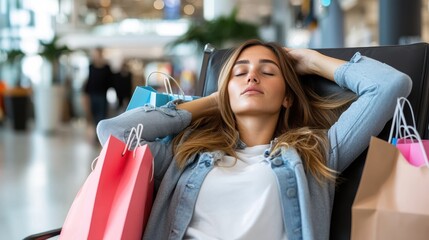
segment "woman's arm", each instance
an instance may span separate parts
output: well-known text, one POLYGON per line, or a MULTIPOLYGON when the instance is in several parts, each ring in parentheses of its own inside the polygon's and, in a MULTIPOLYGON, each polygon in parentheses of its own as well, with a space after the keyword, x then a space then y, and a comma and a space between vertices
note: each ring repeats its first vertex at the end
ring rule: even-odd
POLYGON ((189 125, 191 121, 191 115, 188 111, 177 109, 171 101, 167 106, 161 107, 146 106, 140 107, 126 111, 118 116, 100 121, 97 126, 97 134, 100 142, 103 146, 111 134, 122 141, 126 142, 131 129, 141 123, 144 127, 142 139, 149 142, 154 141, 157 139, 179 133, 181 131, 189 125))
POLYGON ((331 146, 330 163, 333 168, 340 171, 344 170, 369 144, 370 137, 378 135, 391 117, 392 119, 397 97, 407 97, 411 90, 412 82, 409 76, 388 65, 373 59, 360 55, 360 53, 356 53, 349 62, 340 66, 335 72, 335 80, 339 86, 349 89, 357 94, 358 98, 340 117, 328 132, 328 135, 331 146))
POLYGON ((392 118, 397 97, 408 96, 411 90, 412 82, 407 75, 395 69, 390 66, 370 58, 362 56, 358 52, 348 62, 330 57, 322 54, 314 50, 306 49, 290 49, 286 48, 286 50, 292 58, 296 61, 295 68, 298 74, 315 74, 336 82, 340 87, 349 89, 358 95, 358 99, 343 113, 335 124, 329 129, 328 134, 331 148, 328 166, 338 171, 344 170, 368 145, 371 136, 375 136, 379 134, 389 119, 392 118))
POLYGON ((139 141, 142 145, 146 143, 149 145, 151 152, 155 159, 155 179, 159 182, 167 169, 173 157, 172 144, 170 141, 166 142, 162 141, 154 141, 160 138, 176 134, 183 130, 190 124, 191 120, 194 120, 217 109, 217 92, 210 96, 176 105, 172 102, 162 107, 145 106, 132 109, 112 118, 100 121, 97 127, 97 134, 100 142, 103 146, 111 135, 126 143, 132 128, 137 127, 141 122, 144 126, 142 139, 139 141))
POLYGON ((177 104, 177 109, 184 110, 185 110, 191 113, 192 117, 192 121, 193 121, 203 116, 214 113, 217 111, 218 107, 217 98, 218 100, 218 92, 216 92, 206 97, 204 97, 191 101, 182 103, 178 105, 177 104))
POLYGON ((176 105, 172 102, 165 106, 157 108, 150 106, 145 106, 129 110, 113 118, 102 120, 97 127, 97 134, 101 145, 105 143, 110 135, 112 135, 124 141, 126 141, 131 129, 141 123, 144 125, 143 138, 146 141, 153 141, 158 138, 162 138, 173 134, 177 134, 189 125, 191 121, 195 120, 207 114, 210 114, 216 111, 218 107, 217 103, 218 93, 216 92, 209 96, 176 105))

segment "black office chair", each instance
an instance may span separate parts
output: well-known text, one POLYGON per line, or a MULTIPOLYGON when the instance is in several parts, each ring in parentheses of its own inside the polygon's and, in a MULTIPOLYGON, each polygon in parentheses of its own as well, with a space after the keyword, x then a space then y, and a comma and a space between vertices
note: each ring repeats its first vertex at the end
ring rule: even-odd
MULTIPOLYGON (((388 64, 409 75, 413 81, 413 87, 411 93, 408 98, 412 105, 417 123, 417 128, 420 134, 425 138, 429 137, 428 123, 429 117, 429 78, 428 74, 429 48, 429 43, 418 43, 409 45, 350 48, 322 49, 316 49, 324 54, 346 60, 350 59, 357 50, 362 54, 388 64)), ((336 192, 331 222, 331 240, 350 239, 351 221, 351 207, 357 190, 365 160, 366 154, 365 150, 341 175, 342 182, 338 185, 336 192)), ((217 83, 219 72, 225 60, 231 52, 231 49, 225 49, 217 50, 208 43, 205 48, 202 66, 199 80, 196 87, 196 95, 201 96, 206 96, 217 90, 217 83)), ((344 91, 334 83, 318 76, 308 76, 322 79, 319 81, 308 81, 314 85, 308 86, 313 88, 321 95, 335 91, 344 91)), ((24 238, 27 240, 40 240, 47 239, 60 234, 61 228, 50 231, 36 234, 24 238)), ((379 136, 380 138, 387 139, 390 128, 389 122, 379 136)))
MULTIPOLYGON (((390 65, 399 70, 407 74, 412 78, 413 84, 412 91, 408 97, 413 107, 419 133, 426 139, 429 137, 428 123, 429 115, 429 77, 428 73, 429 65, 429 43, 417 43, 408 45, 367 47, 349 48, 315 49, 318 51, 327 55, 345 60, 349 60, 355 52, 359 51, 363 55, 373 58, 390 65)), ((340 175, 341 182, 337 186, 331 222, 330 239, 335 240, 350 239, 351 225, 351 208, 358 186, 365 161, 366 155, 366 150, 340 175)), ((203 64, 199 80, 196 87, 196 95, 206 96, 217 90, 217 81, 220 69, 222 64, 231 52, 231 49, 225 49, 217 50, 209 44, 207 44, 204 51, 203 64)), ((333 92, 344 91, 338 85, 319 76, 308 76, 305 78, 317 78, 321 81, 304 81, 311 83, 311 87, 317 92, 322 95, 326 95, 333 92)), ((378 137, 387 140, 390 129, 390 121, 378 137)))

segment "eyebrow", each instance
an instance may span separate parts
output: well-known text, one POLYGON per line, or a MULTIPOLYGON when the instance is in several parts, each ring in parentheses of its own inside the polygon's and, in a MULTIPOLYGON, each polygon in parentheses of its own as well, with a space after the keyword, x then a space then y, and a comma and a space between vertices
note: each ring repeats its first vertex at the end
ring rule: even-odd
MULTIPOLYGON (((261 59, 260 58, 259 63, 270 63, 275 65, 279 68, 280 68, 277 63, 276 63, 273 61, 269 59, 261 59)), ((235 65, 244 64, 248 64, 251 62, 248 60, 239 60, 235 62, 234 67, 235 65)))

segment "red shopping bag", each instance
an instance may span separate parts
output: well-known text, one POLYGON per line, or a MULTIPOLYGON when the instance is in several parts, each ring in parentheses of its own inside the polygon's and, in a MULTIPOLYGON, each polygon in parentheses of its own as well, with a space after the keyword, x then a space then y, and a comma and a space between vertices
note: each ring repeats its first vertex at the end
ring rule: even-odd
POLYGON ((153 157, 147 145, 139 146, 133 150, 128 150, 128 145, 111 135, 99 155, 95 169, 91 172, 75 198, 69 211, 64 224, 59 239, 141 239, 143 232, 151 210, 153 194, 153 157))

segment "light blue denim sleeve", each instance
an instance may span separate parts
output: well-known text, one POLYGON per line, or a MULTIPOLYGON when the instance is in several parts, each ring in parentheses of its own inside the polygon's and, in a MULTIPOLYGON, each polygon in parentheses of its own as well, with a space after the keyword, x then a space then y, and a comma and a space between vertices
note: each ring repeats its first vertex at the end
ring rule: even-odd
POLYGON ((144 126, 142 139, 146 141, 151 142, 164 137, 179 133, 181 131, 189 125, 191 121, 191 113, 184 110, 176 110, 174 102, 171 102, 162 107, 145 106, 129 110, 115 117, 100 121, 96 129, 99 140, 102 145, 106 142, 109 136, 112 135, 121 140, 126 142, 131 129, 141 123, 144 126))
POLYGON ((402 96, 407 97, 411 90, 412 82, 409 76, 399 71, 388 65, 373 59, 363 56, 359 53, 356 53, 349 62, 345 63, 337 69, 334 76, 335 80, 340 87, 346 88, 352 91, 358 95, 358 99, 343 113, 335 124, 329 129, 328 134, 331 147, 328 166, 340 172, 342 171, 369 145, 370 137, 378 135, 386 124, 393 116, 397 98, 402 96))

